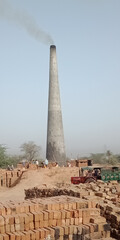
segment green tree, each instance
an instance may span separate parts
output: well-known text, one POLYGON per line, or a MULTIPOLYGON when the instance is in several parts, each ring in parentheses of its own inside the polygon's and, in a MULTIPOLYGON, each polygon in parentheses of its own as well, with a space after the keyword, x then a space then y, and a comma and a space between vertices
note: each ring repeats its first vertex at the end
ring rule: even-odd
POLYGON ((40 154, 41 147, 36 145, 33 141, 30 141, 27 143, 22 144, 20 148, 21 148, 21 150, 24 154, 23 153, 24 158, 25 158, 29 161, 31 161, 38 157, 40 154))
POLYGON ((118 161, 119 164, 120 162, 120 155, 115 155, 118 161))
POLYGON ((2 168, 6 167, 9 163, 9 159, 6 153, 6 147, 4 145, 0 144, 0 168, 2 168))
POLYGON ((104 153, 99 153, 93 154, 93 152, 90 156, 90 157, 93 161, 94 165, 95 164, 99 163, 97 164, 103 164, 103 161, 104 153))
POLYGON ((106 159, 106 163, 111 165, 115 165, 118 164, 118 160, 116 156, 109 150, 106 152, 106 157, 105 157, 106 159))
POLYGON ((103 153, 91 154, 91 159, 93 159, 93 163, 104 164, 112 165, 116 165, 118 162, 118 157, 117 159, 116 155, 112 154, 112 152, 108 150, 106 153, 103 153))

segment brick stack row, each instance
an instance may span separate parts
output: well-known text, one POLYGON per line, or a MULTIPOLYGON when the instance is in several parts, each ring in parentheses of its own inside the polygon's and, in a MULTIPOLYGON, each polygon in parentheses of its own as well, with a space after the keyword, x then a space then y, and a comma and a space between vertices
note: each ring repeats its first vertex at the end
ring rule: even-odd
POLYGON ((100 209, 96 208, 95 202, 89 201, 84 200, 73 197, 62 196, 60 197, 54 197, 43 199, 27 200, 23 202, 15 202, 11 201, 6 203, 0 203, 0 240, 35 240, 44 239, 50 236, 50 238, 55 239, 64 240, 62 239, 76 240, 105 239, 110 239, 110 225, 107 223, 105 218, 100 216, 100 209))
POLYGON ((1 170, 0 173, 0 188, 5 187, 9 187, 14 186, 15 183, 17 183, 17 179, 18 181, 21 176, 23 172, 22 170, 16 170, 18 169, 11 171, 1 170))
POLYGON ((105 217, 108 223, 109 221, 111 228, 111 235, 117 239, 120 239, 120 206, 118 207, 113 204, 109 202, 105 202, 107 203, 99 203, 98 206, 100 209, 100 211, 101 215, 105 217))
POLYGON ((70 166, 72 167, 87 167, 88 165, 88 159, 76 159, 78 160, 72 160, 67 162, 72 165, 70 166))
POLYGON ((46 197, 58 196, 63 195, 78 197, 79 198, 81 194, 78 192, 74 190, 68 189, 69 190, 65 189, 61 188, 61 189, 56 188, 52 189, 48 189, 48 188, 43 189, 35 187, 31 189, 26 189, 25 192, 25 199, 35 198, 46 197))

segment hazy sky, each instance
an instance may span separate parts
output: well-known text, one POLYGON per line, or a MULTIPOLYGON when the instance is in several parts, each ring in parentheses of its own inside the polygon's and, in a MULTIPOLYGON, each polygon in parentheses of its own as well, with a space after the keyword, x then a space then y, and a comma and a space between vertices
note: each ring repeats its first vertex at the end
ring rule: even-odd
MULTIPOLYGON (((67 156, 74 157, 84 155, 91 153, 102 152, 108 149, 115 153, 120 153, 120 109, 119 105, 120 99, 120 0, 21 0, 8 0, 13 6, 13 12, 15 8, 15 20, 19 17, 18 23, 14 23, 10 15, 9 7, 7 5, 7 20, 1 17, 2 12, 0 8, 0 107, 0 144, 6 144, 10 153, 15 154, 19 152, 20 145, 31 140, 42 147, 42 153, 44 157, 46 147, 47 125, 48 90, 49 78, 49 41, 44 44, 27 33, 23 26, 19 26, 19 21, 22 21, 26 14, 31 16, 40 28, 52 37, 57 48, 57 53, 58 69, 61 99, 65 141, 67 156)), ((1 5, 5 0, 0 0, 1 5)))

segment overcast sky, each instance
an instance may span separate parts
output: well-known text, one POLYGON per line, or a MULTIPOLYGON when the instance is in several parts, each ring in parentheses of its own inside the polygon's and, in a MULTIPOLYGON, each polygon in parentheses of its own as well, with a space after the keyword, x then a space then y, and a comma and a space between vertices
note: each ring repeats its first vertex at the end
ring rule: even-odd
POLYGON ((49 76, 49 49, 51 38, 56 46, 60 89, 63 120, 66 151, 67 155, 71 157, 81 156, 91 153, 103 152, 108 149, 115 153, 120 153, 120 109, 119 105, 120 101, 120 0, 19 0, 7 0, 11 3, 13 7, 7 5, 7 11, 2 5, 6 0, 0 0, 4 13, 0 9, 0 107, 0 144, 5 144, 8 148, 9 153, 14 154, 19 153, 19 147, 23 142, 33 141, 42 147, 42 155, 45 156, 46 145, 47 127, 48 92, 49 76), (43 37, 41 41, 35 39, 31 32, 27 32, 23 26, 24 18, 30 14, 32 23, 36 22, 38 27, 42 31, 43 37), (11 18, 11 11, 16 14, 11 18))

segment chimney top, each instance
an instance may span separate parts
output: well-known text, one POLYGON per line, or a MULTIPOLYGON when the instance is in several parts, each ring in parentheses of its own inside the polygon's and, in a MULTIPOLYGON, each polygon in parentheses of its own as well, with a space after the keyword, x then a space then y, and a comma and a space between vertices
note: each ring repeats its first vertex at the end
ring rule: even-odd
POLYGON ((56 46, 54 45, 50 45, 50 48, 55 48, 56 50, 56 46))

